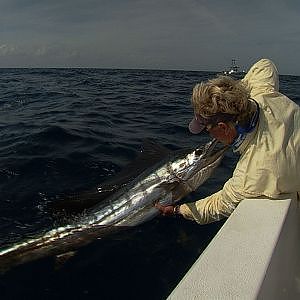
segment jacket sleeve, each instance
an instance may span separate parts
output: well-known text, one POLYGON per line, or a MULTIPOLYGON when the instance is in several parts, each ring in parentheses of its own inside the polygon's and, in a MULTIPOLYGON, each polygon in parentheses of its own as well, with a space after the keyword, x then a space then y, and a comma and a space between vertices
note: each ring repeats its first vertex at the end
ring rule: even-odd
POLYGON ((241 200, 244 198, 242 194, 239 193, 232 188, 230 180, 224 185, 223 189, 203 199, 190 203, 186 203, 180 206, 180 213, 187 219, 193 220, 200 224, 205 224, 217 221, 229 216, 233 211, 241 200))
POLYGON ((185 218, 193 220, 200 224, 205 224, 213 222, 229 216, 243 199, 255 196, 249 194, 244 187, 245 180, 249 174, 245 165, 248 165, 249 160, 249 156, 243 154, 240 158, 237 164, 233 173, 232 177, 226 182, 221 190, 205 198, 191 203, 187 203, 180 206, 180 212, 185 218))
POLYGON ((225 217, 228 217, 243 199, 248 198, 259 197, 259 194, 253 194, 246 191, 243 187, 243 179, 245 175, 242 169, 241 170, 238 166, 234 172, 233 177, 228 180, 224 185, 223 189, 218 192, 198 201, 190 203, 186 203, 180 206, 180 212, 184 217, 188 219, 193 220, 200 224, 205 224, 220 220, 225 217))
POLYGON ((258 95, 262 93, 277 92, 279 91, 279 84, 278 71, 275 65, 271 60, 267 59, 262 59, 253 65, 245 76, 241 81, 243 82, 250 91, 250 95, 254 98, 258 95))

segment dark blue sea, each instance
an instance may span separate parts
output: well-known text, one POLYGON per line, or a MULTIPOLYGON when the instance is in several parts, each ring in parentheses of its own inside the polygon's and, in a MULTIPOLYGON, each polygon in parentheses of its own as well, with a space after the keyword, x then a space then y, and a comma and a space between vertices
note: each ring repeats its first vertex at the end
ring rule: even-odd
MULTIPOLYGON (((52 205, 61 199, 57 195, 83 192, 99 185, 106 180, 114 176, 136 157, 140 150, 144 139, 148 138, 173 150, 201 145, 211 139, 206 135, 191 135, 186 127, 193 114, 190 101, 192 88, 197 82, 213 77, 216 73, 202 72, 147 70, 73 69, 0 69, 0 246, 3 247, 52 228, 61 222, 61 215, 53 212, 52 205)), ((202 226, 180 218, 158 217, 139 226, 96 241, 80 249, 76 255, 59 268, 55 268, 53 257, 39 260, 15 268, 0 277, 0 299, 165 299, 202 252, 225 221, 202 226)), ((219 190, 231 175, 237 158, 229 151, 214 175, 195 193, 187 197, 186 202, 203 197, 219 190)), ((300 104, 300 77, 290 76, 281 76, 281 91, 300 104)))

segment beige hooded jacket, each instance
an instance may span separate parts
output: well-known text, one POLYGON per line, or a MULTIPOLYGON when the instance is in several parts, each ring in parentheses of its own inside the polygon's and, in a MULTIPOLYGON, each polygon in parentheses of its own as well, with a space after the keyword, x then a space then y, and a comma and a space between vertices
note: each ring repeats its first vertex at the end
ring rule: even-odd
POLYGON ((250 90, 251 97, 259 104, 260 110, 259 121, 254 131, 248 134, 246 138, 237 150, 241 155, 231 178, 225 183, 222 190, 210 196, 192 203, 180 205, 180 212, 185 218, 194 220, 201 224, 208 223, 219 220, 230 215, 239 203, 246 198, 265 198, 274 199, 295 198, 300 190, 300 109, 298 105, 279 92, 278 72, 273 62, 267 59, 262 59, 253 65, 242 81, 250 90))

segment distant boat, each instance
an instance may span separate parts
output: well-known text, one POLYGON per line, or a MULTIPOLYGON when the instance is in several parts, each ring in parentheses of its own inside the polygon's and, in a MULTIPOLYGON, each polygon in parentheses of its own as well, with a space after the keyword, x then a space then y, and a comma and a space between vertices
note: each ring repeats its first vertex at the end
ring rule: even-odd
POLYGON ((246 71, 240 71, 240 67, 236 64, 236 60, 234 59, 232 59, 231 66, 228 70, 223 71, 223 75, 239 77, 240 76, 242 76, 246 74, 246 71))

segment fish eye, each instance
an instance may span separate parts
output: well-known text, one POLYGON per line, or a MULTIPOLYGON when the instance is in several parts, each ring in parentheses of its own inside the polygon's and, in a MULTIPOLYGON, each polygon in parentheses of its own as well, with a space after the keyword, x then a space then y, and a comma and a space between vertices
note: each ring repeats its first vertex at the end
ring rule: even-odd
POLYGON ((203 148, 199 148, 195 150, 195 155, 198 156, 202 155, 203 153, 203 148))

